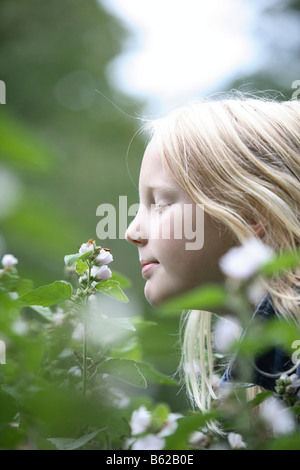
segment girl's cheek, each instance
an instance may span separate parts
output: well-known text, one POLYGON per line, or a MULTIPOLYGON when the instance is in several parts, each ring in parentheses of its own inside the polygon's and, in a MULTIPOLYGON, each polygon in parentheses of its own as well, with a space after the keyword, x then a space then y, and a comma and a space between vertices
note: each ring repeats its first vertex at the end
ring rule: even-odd
POLYGON ((183 216, 181 211, 176 205, 171 207, 167 210, 161 214, 159 225, 159 235, 160 239, 165 240, 183 240, 184 237, 183 216))

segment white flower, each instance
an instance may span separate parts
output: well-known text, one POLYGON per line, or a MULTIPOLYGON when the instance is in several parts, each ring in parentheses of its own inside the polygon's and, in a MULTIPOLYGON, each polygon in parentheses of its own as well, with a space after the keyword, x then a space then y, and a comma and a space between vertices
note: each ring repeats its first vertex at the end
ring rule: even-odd
POLYGON ((89 241, 89 242, 82 244, 79 250, 79 253, 83 254, 86 253, 90 251, 94 251, 94 244, 89 241))
POLYGON ((280 376, 280 380, 285 380, 289 378, 288 374, 284 373, 280 376))
POLYGON ((297 388, 300 387, 300 378, 296 375, 298 374, 292 374, 290 377, 291 381, 291 385, 293 388, 297 388))
POLYGON ((229 433, 228 436, 228 441, 232 449, 238 449, 245 448, 246 446, 245 442, 242 440, 242 436, 240 434, 236 433, 229 433))
POLYGON ((230 351, 234 342, 238 340, 240 336, 242 329, 239 323, 237 323, 237 320, 230 317, 224 318, 223 317, 218 319, 214 331, 214 342, 216 350, 221 353, 226 353, 230 351))
POLYGON ((178 413, 170 413, 165 421, 161 430, 157 435, 159 437, 165 437, 170 435, 173 434, 176 429, 178 425, 177 420, 178 419, 182 417, 182 415, 178 413))
POLYGON ((248 239, 242 246, 231 248, 219 261, 220 268, 225 275, 232 278, 244 280, 250 277, 262 266, 271 259, 274 254, 272 249, 264 244, 260 240, 254 239, 248 239))
POLYGON ((73 332, 72 337, 75 340, 79 340, 79 341, 83 340, 84 334, 84 327, 82 323, 78 323, 75 328, 73 332))
POLYGON ((16 320, 12 325, 12 331, 18 335, 22 336, 27 334, 29 330, 28 324, 23 320, 16 320))
POLYGON ((18 264, 18 259, 16 258, 11 254, 7 254, 3 256, 2 260, 2 264, 5 269, 10 269, 17 264, 18 264))
POLYGON ((68 372, 69 374, 74 376, 77 377, 81 377, 82 375, 81 368, 80 370, 79 366, 74 366, 72 367, 68 370, 68 372))
POLYGON ((19 294, 16 292, 10 292, 8 293, 11 299, 14 300, 18 299, 19 298, 19 294))
POLYGON ((266 289, 258 279, 257 279, 249 285, 247 289, 247 294, 248 300, 252 303, 256 305, 258 305, 266 293, 266 289))
POLYGON ((65 315, 63 311, 58 310, 57 312, 53 314, 53 320, 54 326, 59 326, 63 324, 65 317, 65 315))
POLYGON ((189 444, 193 445, 200 444, 206 437, 206 436, 203 432, 199 431, 195 431, 190 435, 189 436, 188 440, 189 444))
POLYGON ((294 417, 289 409, 285 406, 278 399, 274 398, 269 398, 264 401, 261 408, 261 412, 262 416, 268 423, 271 427, 274 433, 279 434, 287 434, 292 432, 295 428, 295 424, 294 417))
POLYGON ((112 273, 110 269, 105 265, 101 266, 102 267, 93 266, 91 270, 91 276, 100 281, 104 281, 110 279, 108 278, 112 277, 112 273))
POLYGON ((96 257, 95 262, 102 265, 106 265, 113 261, 113 257, 110 252, 103 249, 101 249, 99 255, 96 257))
POLYGON ((150 434, 146 436, 138 439, 137 439, 132 446, 132 450, 160 450, 164 448, 165 444, 165 440, 153 434, 150 434))
POLYGON ((134 411, 133 412, 131 418, 130 424, 131 430, 132 435, 137 435, 142 433, 146 431, 151 422, 151 413, 147 410, 145 406, 141 406, 140 408, 134 411))

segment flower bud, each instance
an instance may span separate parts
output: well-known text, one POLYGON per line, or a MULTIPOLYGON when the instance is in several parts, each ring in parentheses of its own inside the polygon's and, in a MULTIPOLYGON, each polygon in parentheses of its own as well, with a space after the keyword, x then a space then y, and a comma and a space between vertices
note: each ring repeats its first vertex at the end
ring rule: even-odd
POLYGON ((82 244, 79 250, 79 253, 83 254, 88 252, 90 251, 94 251, 94 244, 89 241, 90 242, 84 243, 82 244))
POLYGON ((5 269, 10 269, 18 263, 18 259, 14 257, 14 256, 10 254, 7 254, 3 256, 2 260, 2 264, 5 269))
POLYGON ((98 264, 102 265, 106 265, 113 261, 113 257, 110 252, 103 249, 101 249, 99 255, 96 257, 95 262, 98 264))
POLYGON ((112 278, 112 273, 110 269, 105 265, 104 265, 100 267, 95 266, 91 268, 91 276, 95 278, 95 279, 99 281, 103 281, 108 280, 111 276, 112 278))

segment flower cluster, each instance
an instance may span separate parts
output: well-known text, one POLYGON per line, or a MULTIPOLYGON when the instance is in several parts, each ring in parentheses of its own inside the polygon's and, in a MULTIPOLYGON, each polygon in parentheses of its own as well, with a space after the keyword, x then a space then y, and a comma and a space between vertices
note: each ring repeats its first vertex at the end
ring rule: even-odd
MULTIPOLYGON (((276 386, 275 390, 276 392, 286 405, 292 409, 294 407, 299 410, 300 406, 300 379, 297 374, 293 374, 289 376, 287 374, 283 374, 276 382, 276 386)), ((300 416, 298 412, 298 419, 300 419, 300 416)))
MULTIPOLYGON (((107 280, 112 277, 112 273, 107 265, 113 261, 113 257, 111 254, 109 249, 102 248, 96 246, 94 240, 90 239, 87 243, 82 244, 79 250, 80 254, 89 254, 88 259, 91 266, 90 273, 91 278, 99 282, 107 280)), ((88 269, 83 273, 88 276, 88 269)))
POLYGON ((165 413, 165 408, 163 414, 166 415, 162 418, 158 418, 158 414, 154 411, 152 414, 145 406, 142 406, 134 411, 131 416, 130 426, 131 430, 132 438, 127 442, 127 446, 134 450, 160 450, 165 448, 165 437, 173 434, 177 427, 177 420, 183 416, 178 413, 165 413))

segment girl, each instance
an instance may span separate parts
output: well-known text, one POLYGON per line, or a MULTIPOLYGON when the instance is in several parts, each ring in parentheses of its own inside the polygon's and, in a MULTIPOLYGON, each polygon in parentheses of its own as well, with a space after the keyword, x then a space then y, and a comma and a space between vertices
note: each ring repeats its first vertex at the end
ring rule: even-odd
MULTIPOLYGON (((214 101, 197 102, 173 111, 166 116, 149 124, 151 138, 143 158, 139 180, 140 208, 135 218, 128 228, 126 238, 138 248, 143 276, 146 280, 145 295, 149 302, 154 306, 171 297, 205 283, 223 281, 223 275, 219 267, 219 259, 232 246, 241 244, 250 239, 259 239, 277 253, 289 249, 295 250, 299 247, 300 235, 300 102, 295 100, 284 102, 238 96, 214 101), (188 249, 189 236, 181 229, 192 223, 195 235, 202 229, 203 245, 197 249, 188 249), (200 230, 198 222, 201 207, 204 211, 200 230)), ((185 335, 183 343, 183 364, 190 363, 185 377, 191 397, 201 410, 209 409, 211 397, 215 398, 211 381, 212 373, 212 356, 210 346, 210 313, 197 311, 188 312, 185 324, 185 335), (208 344, 208 364, 204 364, 204 342, 208 344), (200 375, 195 369, 195 357, 199 357, 200 375)), ((277 315, 300 323, 300 270, 286 272, 284 277, 269 279, 267 286, 267 294, 257 309, 256 315, 267 318, 277 315)), ((257 362, 251 383, 273 390, 276 378, 294 365, 280 350, 274 350, 263 356, 257 362)), ((234 376, 234 364, 230 364, 221 382, 226 382, 239 378, 234 376)))

